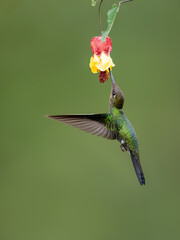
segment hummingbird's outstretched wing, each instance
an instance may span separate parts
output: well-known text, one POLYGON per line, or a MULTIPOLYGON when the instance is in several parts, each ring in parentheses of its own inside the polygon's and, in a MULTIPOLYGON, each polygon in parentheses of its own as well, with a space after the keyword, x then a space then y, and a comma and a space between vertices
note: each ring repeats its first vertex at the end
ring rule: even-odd
POLYGON ((111 115, 109 114, 91 114, 89 115, 58 115, 48 116, 48 117, 59 121, 85 131, 94 135, 113 140, 116 139, 116 132, 113 124, 109 123, 108 118, 111 115), (113 130, 114 127, 114 131, 113 130))
POLYGON ((145 179, 142 168, 140 162, 139 157, 137 157, 133 154, 131 150, 129 150, 130 152, 130 154, 133 164, 136 174, 141 185, 145 185, 145 179))

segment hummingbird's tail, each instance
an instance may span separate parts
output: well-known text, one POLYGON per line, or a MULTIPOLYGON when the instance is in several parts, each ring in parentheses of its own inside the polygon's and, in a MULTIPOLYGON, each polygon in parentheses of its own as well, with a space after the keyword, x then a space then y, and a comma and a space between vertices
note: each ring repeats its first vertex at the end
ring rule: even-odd
POLYGON ((133 154, 131 150, 130 149, 130 154, 133 164, 136 174, 141 185, 145 185, 145 179, 142 168, 140 162, 139 157, 137 157, 133 154))

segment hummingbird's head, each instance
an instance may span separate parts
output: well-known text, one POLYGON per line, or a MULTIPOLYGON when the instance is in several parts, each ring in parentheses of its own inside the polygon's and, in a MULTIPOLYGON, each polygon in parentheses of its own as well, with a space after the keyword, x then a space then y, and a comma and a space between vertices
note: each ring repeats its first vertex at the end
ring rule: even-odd
POLYGON ((124 98, 122 90, 119 88, 114 79, 111 70, 110 72, 112 84, 112 88, 110 96, 110 101, 111 105, 117 107, 115 108, 121 109, 123 108, 124 100, 124 98))

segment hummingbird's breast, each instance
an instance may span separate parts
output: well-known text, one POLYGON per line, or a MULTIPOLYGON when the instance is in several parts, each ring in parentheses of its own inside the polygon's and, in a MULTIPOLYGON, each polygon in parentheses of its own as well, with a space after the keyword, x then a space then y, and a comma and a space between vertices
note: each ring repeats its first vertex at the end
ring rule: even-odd
POLYGON ((129 149, 134 151, 135 150, 138 154, 138 141, 136 133, 133 127, 125 115, 123 111, 121 112, 120 113, 118 118, 117 116, 117 121, 116 119, 117 125, 119 138, 118 140, 122 141, 122 140, 128 145, 129 149))

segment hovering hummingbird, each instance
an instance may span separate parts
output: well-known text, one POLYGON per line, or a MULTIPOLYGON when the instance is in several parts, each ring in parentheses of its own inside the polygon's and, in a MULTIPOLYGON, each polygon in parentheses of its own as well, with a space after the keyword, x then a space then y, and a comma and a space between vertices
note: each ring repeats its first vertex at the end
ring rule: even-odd
POLYGON ((48 117, 59 121, 85 131, 94 135, 99 136, 112 140, 117 140, 121 143, 120 147, 123 152, 128 151, 131 157, 136 174, 141 185, 145 185, 145 180, 139 158, 139 151, 138 140, 134 129, 129 121, 125 115, 123 110, 124 98, 122 90, 119 88, 114 79, 111 70, 110 72, 112 85, 112 89, 110 95, 110 109, 109 113, 96 114, 84 115, 53 115, 48 117))

